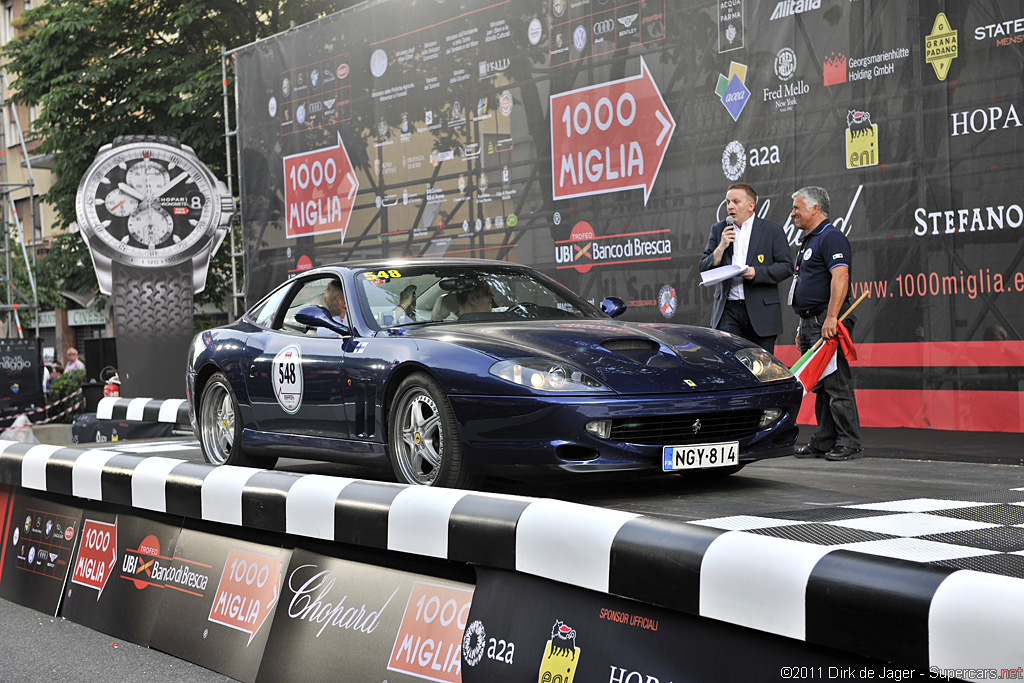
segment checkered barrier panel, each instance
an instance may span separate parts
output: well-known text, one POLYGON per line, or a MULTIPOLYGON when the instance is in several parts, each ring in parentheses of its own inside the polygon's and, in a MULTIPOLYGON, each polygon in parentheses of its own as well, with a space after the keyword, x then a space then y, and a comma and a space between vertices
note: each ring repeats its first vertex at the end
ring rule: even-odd
POLYGON ((107 420, 127 420, 148 421, 174 424, 178 429, 190 430, 191 426, 188 411, 188 402, 184 399, 119 398, 115 397, 105 397, 97 404, 97 418, 107 420))
POLYGON ((1024 579, 1024 488, 953 499, 919 499, 754 516, 737 516, 683 523, 552 500, 430 488, 227 466, 217 467, 164 456, 143 457, 112 452, 0 441, 0 481, 12 485, 215 522, 512 570, 922 669, 1017 668, 1024 660, 1024 579))

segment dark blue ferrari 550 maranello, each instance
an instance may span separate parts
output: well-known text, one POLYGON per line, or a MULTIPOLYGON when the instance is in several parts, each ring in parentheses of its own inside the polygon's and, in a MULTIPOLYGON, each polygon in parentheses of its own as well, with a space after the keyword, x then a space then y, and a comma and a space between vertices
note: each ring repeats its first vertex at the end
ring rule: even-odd
POLYGON ((791 454, 798 430, 794 420, 803 394, 799 384, 776 358, 741 338, 700 327, 613 321, 626 308, 620 299, 605 299, 600 309, 529 267, 504 262, 445 259, 345 263, 308 271, 276 288, 233 325, 205 331, 195 337, 189 353, 187 384, 192 422, 209 463, 272 467, 279 456, 391 465, 399 482, 462 488, 473 473, 514 474, 544 468, 580 472, 645 469, 727 475, 756 460, 791 454))

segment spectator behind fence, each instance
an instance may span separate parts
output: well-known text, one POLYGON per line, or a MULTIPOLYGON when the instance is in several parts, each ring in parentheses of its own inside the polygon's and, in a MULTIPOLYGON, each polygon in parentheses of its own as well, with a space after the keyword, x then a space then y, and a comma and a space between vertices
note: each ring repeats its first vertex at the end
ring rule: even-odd
POLYGON ((79 358, 77 349, 73 347, 69 347, 66 353, 67 363, 65 367, 65 371, 76 370, 85 370, 85 365, 79 358))

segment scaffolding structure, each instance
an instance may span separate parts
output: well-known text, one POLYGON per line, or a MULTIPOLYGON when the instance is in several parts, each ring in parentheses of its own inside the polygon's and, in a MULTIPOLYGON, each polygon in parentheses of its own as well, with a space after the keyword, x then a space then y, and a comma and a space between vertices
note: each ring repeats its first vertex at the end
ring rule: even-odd
POLYGON ((21 222, 15 203, 17 192, 27 189, 29 202, 29 223, 33 245, 37 244, 35 222, 36 201, 34 195, 35 183, 30 159, 15 104, 9 98, 9 88, 6 74, 0 71, 0 112, 9 107, 10 120, 18 134, 18 141, 27 171, 28 178, 26 182, 9 182, 7 162, 7 126, 0 125, 0 217, 4 228, 3 240, 4 270, 0 277, 3 287, 6 291, 5 303, 0 303, 0 311, 5 314, 7 325, 7 337, 24 337, 18 311, 31 310, 35 321, 36 336, 39 337, 38 293, 34 276, 36 254, 33 248, 30 261, 21 222), (11 257, 12 251, 12 233, 20 248, 24 260, 30 286, 29 296, 15 285, 13 278, 11 257))
MULTIPOLYGON (((234 197, 234 186, 235 166, 233 160, 232 145, 233 141, 237 144, 238 129, 237 124, 237 105, 235 109, 235 125, 232 129, 231 102, 237 103, 237 81, 234 88, 229 88, 228 70, 234 57, 234 50, 227 50, 222 47, 221 54, 223 110, 226 163, 226 184, 230 195, 234 197)), ((244 309, 244 288, 239 285, 239 273, 244 277, 244 253, 236 240, 236 226, 241 224, 241 202, 239 201, 230 226, 228 243, 230 250, 231 272, 232 302, 229 323, 239 318, 244 309)))

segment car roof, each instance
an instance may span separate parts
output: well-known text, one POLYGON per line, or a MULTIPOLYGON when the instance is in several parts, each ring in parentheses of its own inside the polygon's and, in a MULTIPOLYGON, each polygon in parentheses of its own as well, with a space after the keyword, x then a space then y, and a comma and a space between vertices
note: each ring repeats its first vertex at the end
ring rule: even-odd
POLYGON ((532 268, 523 264, 512 262, 490 259, 431 257, 421 258, 389 258, 372 260, 368 259, 332 263, 317 267, 314 271, 330 268, 357 270, 367 268, 388 268, 418 266, 422 267, 445 266, 505 267, 533 270, 532 268))

